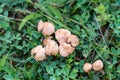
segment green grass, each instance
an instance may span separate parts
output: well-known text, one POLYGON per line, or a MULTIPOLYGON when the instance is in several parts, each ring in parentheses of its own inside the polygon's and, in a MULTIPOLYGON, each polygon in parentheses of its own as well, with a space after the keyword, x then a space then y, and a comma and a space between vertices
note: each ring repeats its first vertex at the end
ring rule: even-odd
POLYGON ((0 80, 56 80, 120 80, 120 25, 120 1, 118 0, 62 0, 0 0, 0 80), (71 32, 79 37, 80 44, 76 47, 76 49, 73 54, 66 58, 64 58, 59 55, 55 56, 56 57, 50 56, 46 59, 46 60, 38 62, 33 59, 30 54, 31 49, 38 45, 42 43, 41 40, 43 37, 42 33, 38 32, 37 31, 37 24, 40 19, 44 21, 49 21, 54 23, 56 28, 56 30, 62 28, 64 28, 70 30, 71 32), (82 68, 84 64, 84 63, 88 62, 93 63, 96 59, 100 59, 102 60, 104 64, 104 68, 101 72, 97 72, 93 70, 88 73, 85 73, 82 68))

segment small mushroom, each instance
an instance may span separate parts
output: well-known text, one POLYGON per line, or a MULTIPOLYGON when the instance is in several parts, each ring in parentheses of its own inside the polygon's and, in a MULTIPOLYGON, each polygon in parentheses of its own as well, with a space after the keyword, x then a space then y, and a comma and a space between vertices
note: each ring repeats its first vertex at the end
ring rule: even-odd
POLYGON ((43 42, 43 46, 46 46, 47 42, 48 39, 44 39, 43 42))
POLYGON ((38 23, 38 32, 42 31, 44 26, 44 23, 41 19, 38 23))
POLYGON ((77 36, 75 35, 70 35, 67 40, 67 43, 70 43, 72 47, 75 47, 79 44, 79 40, 77 36))
POLYGON ((93 69, 96 71, 101 71, 103 68, 103 62, 100 60, 96 60, 93 64, 93 69))
POLYGON ((37 61, 41 61, 45 59, 46 59, 45 50, 46 49, 41 46, 43 45, 38 45, 40 46, 37 46, 31 50, 31 55, 35 57, 33 58, 37 61))
POLYGON ((50 36, 44 39, 43 40, 43 46, 46 46, 47 42, 47 41, 52 39, 52 36, 50 36))
POLYGON ((43 24, 44 27, 42 32, 44 36, 48 35, 48 36, 53 34, 55 31, 55 27, 53 23, 49 22, 44 22, 44 26, 43 24))
POLYGON ((55 37, 59 43, 59 44, 66 43, 67 39, 71 34, 71 32, 69 30, 65 29, 58 29, 55 33, 55 37))
POLYGON ((57 55, 58 51, 58 45, 55 41, 50 39, 46 39, 46 44, 43 45, 45 45, 46 55, 57 55))
POLYGON ((71 46, 72 45, 65 43, 61 43, 63 44, 60 44, 59 48, 59 52, 61 56, 66 57, 72 53, 73 53, 73 52, 75 48, 71 46))
POLYGON ((90 63, 85 63, 83 67, 83 69, 87 74, 92 68, 92 64, 90 63))

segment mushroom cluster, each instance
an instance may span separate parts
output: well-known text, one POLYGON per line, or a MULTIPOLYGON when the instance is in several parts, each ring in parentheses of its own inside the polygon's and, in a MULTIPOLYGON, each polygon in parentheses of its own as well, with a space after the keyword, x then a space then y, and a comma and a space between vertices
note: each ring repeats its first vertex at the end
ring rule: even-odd
POLYGON ((55 32, 55 27, 53 23, 49 22, 43 22, 41 19, 38 23, 38 32, 42 32, 43 36, 44 34, 45 39, 43 41, 43 45, 40 45, 36 47, 31 50, 31 54, 34 58, 36 61, 41 61, 47 58, 45 57, 48 56, 52 55, 54 56, 58 54, 59 52, 62 57, 66 57, 72 53, 73 53, 73 50, 74 52, 76 46, 78 46, 79 42, 79 40, 77 36, 72 34, 71 33, 69 30, 65 29, 59 29, 56 31, 55 32), (52 34, 55 34, 55 36, 52 36, 52 34), (51 38, 54 37, 54 40, 51 38))
POLYGON ((100 60, 96 60, 93 64, 89 63, 85 63, 83 67, 84 72, 88 73, 93 67, 93 70, 97 71, 101 71, 103 68, 103 62, 100 60))

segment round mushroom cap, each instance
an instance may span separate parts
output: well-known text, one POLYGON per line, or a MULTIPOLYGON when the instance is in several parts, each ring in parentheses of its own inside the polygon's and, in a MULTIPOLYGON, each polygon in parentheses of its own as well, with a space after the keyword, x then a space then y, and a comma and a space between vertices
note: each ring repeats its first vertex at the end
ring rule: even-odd
POLYGON ((42 31, 44 26, 44 23, 41 19, 38 23, 38 32, 42 31))
POLYGON ((41 61, 45 59, 46 59, 45 50, 46 49, 41 46, 43 45, 38 45, 40 46, 37 46, 31 50, 31 55, 35 57, 33 58, 37 61, 41 61))
POLYGON ((83 67, 84 72, 88 73, 92 68, 92 64, 90 63, 85 63, 83 67))
POLYGON ((55 27, 53 23, 49 22, 44 22, 44 27, 42 32, 44 36, 46 36, 49 35, 47 36, 52 35, 55 31, 55 27))
POLYGON ((101 71, 103 68, 103 62, 100 60, 96 60, 93 64, 93 69, 96 71, 101 71))
POLYGON ((58 51, 58 45, 54 40, 48 39, 46 41, 46 48, 45 46, 46 51, 46 55, 57 55, 58 51))
POLYGON ((72 47, 75 47, 79 44, 79 40, 77 36, 75 35, 70 35, 67 40, 67 43, 70 43, 72 47))
POLYGON ((59 44, 66 43, 67 39, 71 34, 71 32, 69 30, 65 29, 58 29, 55 33, 55 37, 59 43, 59 44))
POLYGON ((66 57, 72 53, 73 53, 73 52, 75 48, 70 45, 71 44, 64 43, 62 44, 60 44, 59 48, 59 52, 61 56, 66 57))

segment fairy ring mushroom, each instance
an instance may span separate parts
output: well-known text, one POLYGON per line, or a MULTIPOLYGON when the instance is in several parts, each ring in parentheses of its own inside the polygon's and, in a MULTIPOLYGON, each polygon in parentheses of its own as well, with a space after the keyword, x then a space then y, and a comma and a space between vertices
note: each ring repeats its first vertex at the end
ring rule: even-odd
POLYGON ((83 67, 84 72, 88 73, 92 68, 92 64, 90 63, 85 63, 83 67))
POLYGON ((59 44, 66 43, 67 39, 71 34, 71 32, 69 30, 65 29, 58 29, 55 33, 55 37, 59 43, 59 44))
POLYGON ((53 23, 49 22, 43 22, 41 19, 38 23, 38 32, 42 31, 42 33, 44 36, 48 36, 53 34, 55 31, 55 27, 53 23))
POLYGON ((61 43, 63 44, 60 44, 59 48, 59 52, 61 56, 66 57, 72 53, 73 53, 73 52, 75 48, 71 46, 72 45, 65 43, 61 43))
POLYGON ((44 40, 45 49, 46 53, 45 51, 46 55, 55 55, 53 56, 57 55, 58 51, 58 45, 55 41, 50 39, 49 37, 48 39, 44 40))
POLYGON ((67 40, 67 43, 71 44, 72 47, 76 47, 79 43, 79 40, 77 36, 75 35, 70 35, 67 40))
POLYGON ((41 46, 43 45, 39 45, 37 46, 31 50, 31 55, 33 56, 36 61, 41 61, 45 59, 46 59, 45 50, 46 49, 41 46))
POLYGON ((42 32, 44 36, 48 35, 52 35, 55 31, 55 27, 53 23, 49 22, 44 22, 44 27, 42 32))
POLYGON ((96 71, 101 71, 103 68, 103 62, 100 60, 96 60, 93 64, 93 69, 96 71))

